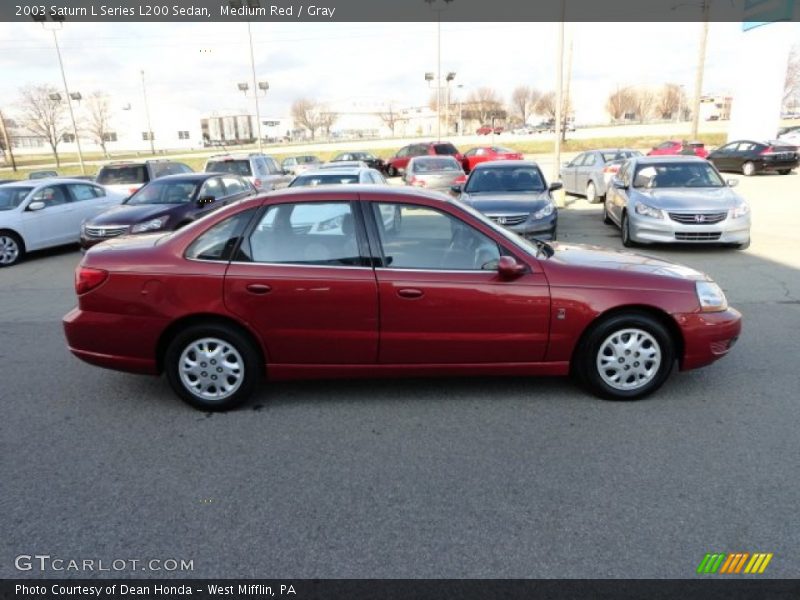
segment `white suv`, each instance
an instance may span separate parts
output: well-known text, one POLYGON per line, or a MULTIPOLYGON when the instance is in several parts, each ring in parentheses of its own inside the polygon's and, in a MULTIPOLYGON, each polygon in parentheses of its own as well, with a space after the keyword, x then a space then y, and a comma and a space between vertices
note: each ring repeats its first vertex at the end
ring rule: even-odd
POLYGON ((259 192, 268 191, 287 187, 293 177, 282 169, 272 157, 258 153, 230 153, 210 156, 204 168, 204 172, 228 173, 238 175, 250 181, 259 192))

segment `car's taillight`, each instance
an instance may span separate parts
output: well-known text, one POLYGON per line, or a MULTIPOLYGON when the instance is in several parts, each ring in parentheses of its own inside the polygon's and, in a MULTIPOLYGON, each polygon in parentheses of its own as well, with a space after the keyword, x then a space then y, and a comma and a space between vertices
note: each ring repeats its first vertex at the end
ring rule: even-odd
POLYGON ((426 186, 426 182, 424 180, 416 178, 417 177, 412 177, 410 181, 408 182, 413 186, 424 187, 426 186))
POLYGON ((137 192, 139 188, 133 187, 134 188, 129 188, 129 194, 132 195, 136 192, 137 192))
POLYGON ((103 283, 108 278, 108 272, 104 270, 79 266, 75 272, 75 288, 78 295, 84 294, 94 289, 103 283))
POLYGON ((467 178, 465 174, 462 174, 455 179, 453 183, 456 184, 462 184, 466 182, 467 178))
POLYGON ((760 152, 761 155, 766 154, 773 153, 776 151, 775 150, 771 145, 760 152))
POLYGON ((254 184, 257 189, 262 187, 262 181, 259 179, 255 179, 254 182, 254 184))
POLYGON ((603 168, 603 172, 606 173, 617 173, 619 170, 620 165, 608 165, 603 168))

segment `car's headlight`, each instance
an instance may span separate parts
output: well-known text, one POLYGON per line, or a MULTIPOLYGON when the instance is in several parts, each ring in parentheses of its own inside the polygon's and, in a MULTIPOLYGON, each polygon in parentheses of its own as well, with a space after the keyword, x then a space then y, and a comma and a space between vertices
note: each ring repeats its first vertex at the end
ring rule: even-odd
POLYGON ((650 206, 642 203, 637 203, 635 208, 635 212, 640 215, 647 216, 653 218, 659 219, 663 218, 663 211, 659 209, 650 206))
POLYGON ((162 228, 166 223, 168 219, 167 217, 162 217, 153 219, 134 225, 131 230, 131 233, 139 233, 158 230, 162 228))
POLYGON ((547 203, 543 208, 536 212, 532 215, 534 219, 540 219, 544 218, 553 214, 554 210, 554 203, 547 203))
POLYGON ((714 312, 723 311, 728 308, 727 300, 723 291, 716 283, 709 281, 696 281, 696 291, 699 303, 703 312, 714 312))
POLYGON ((747 215, 750 211, 749 205, 747 203, 743 203, 738 206, 732 210, 732 215, 731 213, 732 218, 739 218, 747 215))

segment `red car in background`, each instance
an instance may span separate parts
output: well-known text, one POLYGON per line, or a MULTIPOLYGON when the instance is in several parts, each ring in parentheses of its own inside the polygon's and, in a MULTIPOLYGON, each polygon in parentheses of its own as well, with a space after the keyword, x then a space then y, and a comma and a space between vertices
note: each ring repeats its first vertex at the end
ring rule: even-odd
POLYGON ((657 390, 677 364, 684 370, 705 366, 726 355, 740 334, 742 316, 728 305, 723 290, 702 272, 651 257, 595 247, 527 241, 481 214, 438 193, 394 186, 339 185, 334 189, 295 188, 235 202, 177 231, 115 238, 87 251, 75 273, 78 306, 63 318, 69 350, 85 362, 112 369, 154 375, 163 373, 178 396, 202 411, 232 409, 251 395, 262 378, 273 381, 290 379, 491 375, 524 377, 574 374, 588 390, 602 397, 633 401, 657 390))
POLYGON ((488 161, 507 160, 523 160, 523 154, 504 147, 496 146, 489 146, 487 147, 479 147, 473 148, 464 153, 462 163, 465 173, 469 173, 477 164, 488 161))
POLYGON ((402 148, 392 157, 387 160, 385 164, 385 169, 388 176, 393 177, 404 172, 411 158, 418 156, 439 156, 446 155, 453 156, 458 162, 462 162, 463 156, 453 144, 449 142, 427 142, 411 144, 402 148))
POLYGON ((484 125, 476 130, 476 134, 480 135, 501 134, 504 130, 504 128, 500 126, 492 127, 488 125, 484 125))
POLYGON ((688 142, 684 141, 668 140, 654 147, 651 151, 647 153, 648 156, 667 155, 695 155, 705 159, 709 153, 706 149, 703 142, 697 141, 688 142))

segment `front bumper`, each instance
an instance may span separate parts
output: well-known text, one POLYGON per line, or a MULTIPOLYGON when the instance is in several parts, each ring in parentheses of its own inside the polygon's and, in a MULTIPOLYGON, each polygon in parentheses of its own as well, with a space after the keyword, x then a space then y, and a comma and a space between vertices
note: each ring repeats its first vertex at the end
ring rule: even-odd
POLYGON ((660 219, 637 215, 632 210, 629 214, 631 237, 634 242, 642 243, 700 244, 704 243, 741 244, 749 242, 751 220, 749 215, 734 219, 729 216, 719 223, 711 224, 682 224, 667 217, 660 219))
POLYGON ((675 319, 682 332, 684 340, 683 356, 680 361, 680 370, 688 370, 698 368, 712 363, 726 355, 735 344, 741 332, 742 315, 736 309, 730 308, 725 311, 717 312, 701 312, 675 315, 675 319))

